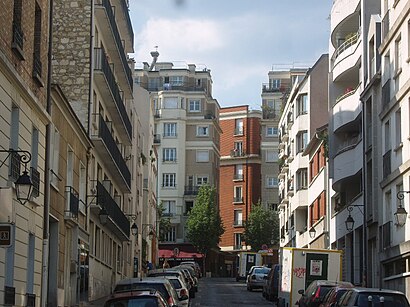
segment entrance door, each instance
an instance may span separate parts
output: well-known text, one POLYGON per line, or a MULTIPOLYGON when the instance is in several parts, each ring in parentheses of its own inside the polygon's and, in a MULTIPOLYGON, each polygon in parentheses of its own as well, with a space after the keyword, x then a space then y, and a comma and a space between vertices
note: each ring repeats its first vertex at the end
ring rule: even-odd
POLYGON ((307 253, 306 258, 306 271, 305 290, 311 282, 315 280, 327 280, 328 278, 328 256, 327 254, 323 254, 307 253))

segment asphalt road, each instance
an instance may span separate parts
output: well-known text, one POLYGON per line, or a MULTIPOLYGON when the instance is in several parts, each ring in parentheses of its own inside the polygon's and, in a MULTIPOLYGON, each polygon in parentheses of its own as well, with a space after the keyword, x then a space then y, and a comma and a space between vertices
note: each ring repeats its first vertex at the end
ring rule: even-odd
POLYGON ((246 285, 244 281, 236 282, 234 278, 201 278, 199 281, 199 288, 194 299, 191 302, 191 307, 201 306, 204 307, 227 307, 250 306, 248 307, 257 306, 272 306, 275 305, 262 297, 262 290, 255 290, 251 292, 246 290, 246 285))

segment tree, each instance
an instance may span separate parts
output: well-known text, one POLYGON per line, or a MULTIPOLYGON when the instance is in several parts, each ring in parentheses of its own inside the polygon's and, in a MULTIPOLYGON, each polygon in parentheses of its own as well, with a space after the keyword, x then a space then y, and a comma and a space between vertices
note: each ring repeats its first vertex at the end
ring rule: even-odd
POLYGON ((168 232, 170 231, 171 227, 171 225, 170 218, 165 217, 164 214, 165 209, 162 203, 162 201, 157 207, 157 217, 159 232, 159 241, 165 241, 165 237, 168 232))
POLYGON ((279 241, 279 226, 277 213, 276 215, 274 211, 265 208, 259 202, 258 204, 254 204, 247 220, 244 225, 244 239, 247 245, 250 245, 253 251, 257 251, 261 249, 263 245, 278 245, 279 241))
POLYGON ((224 229, 217 205, 216 198, 216 189, 208 185, 203 185, 199 190, 195 203, 190 213, 186 224, 187 228, 187 238, 198 250, 201 253, 206 257, 207 253, 213 248, 217 247, 221 237, 224 232, 224 229))

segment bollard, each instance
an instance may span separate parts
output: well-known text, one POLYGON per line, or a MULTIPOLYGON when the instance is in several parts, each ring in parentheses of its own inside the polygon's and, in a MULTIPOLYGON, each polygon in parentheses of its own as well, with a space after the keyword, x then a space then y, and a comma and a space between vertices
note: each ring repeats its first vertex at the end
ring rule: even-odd
POLYGON ((380 307, 384 307, 384 297, 382 297, 384 296, 380 297, 380 307))
POLYGON ((368 307, 372 307, 372 297, 370 294, 368 297, 368 307))

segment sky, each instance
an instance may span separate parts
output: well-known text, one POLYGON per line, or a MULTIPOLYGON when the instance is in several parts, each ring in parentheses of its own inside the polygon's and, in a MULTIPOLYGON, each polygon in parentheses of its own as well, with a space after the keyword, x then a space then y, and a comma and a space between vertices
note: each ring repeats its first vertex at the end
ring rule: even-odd
POLYGON ((213 96, 222 107, 241 105, 247 105, 257 110, 261 103, 261 93, 262 83, 268 83, 268 72, 273 69, 296 67, 311 67, 322 53, 328 53, 330 29, 330 20, 331 0, 130 0, 130 12, 134 33, 134 58, 138 65, 144 62, 152 63, 150 53, 158 45, 159 62, 173 62, 179 65, 193 64, 210 69, 213 82, 213 96))

